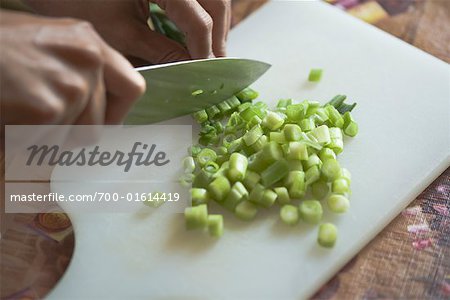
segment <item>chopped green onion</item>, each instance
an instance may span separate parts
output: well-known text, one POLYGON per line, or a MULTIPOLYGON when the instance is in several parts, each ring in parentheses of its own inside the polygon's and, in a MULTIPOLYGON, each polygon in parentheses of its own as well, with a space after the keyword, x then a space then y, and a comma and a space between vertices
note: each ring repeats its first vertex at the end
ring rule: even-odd
POLYGON ((334 180, 332 184, 332 192, 335 193, 340 194, 344 194, 349 193, 350 190, 349 185, 347 180, 343 178, 339 178, 335 180, 334 180))
POLYGON ((245 89, 238 93, 236 96, 241 102, 248 102, 253 100, 257 98, 258 96, 258 92, 250 88, 245 88, 245 89))
POLYGON ((247 146, 251 146, 253 144, 263 135, 263 131, 261 127, 258 125, 256 125, 251 129, 242 137, 244 142, 247 146))
POLYGON ((337 109, 330 105, 326 105, 325 108, 327 112, 329 117, 329 121, 333 127, 334 126, 340 128, 342 128, 344 124, 344 120, 343 118, 337 109))
POLYGON ((193 114, 193 118, 199 123, 203 123, 207 121, 208 119, 208 115, 205 110, 202 110, 198 111, 193 114))
POLYGON ((209 192, 212 196, 217 202, 222 202, 228 194, 229 193, 231 188, 230 183, 226 177, 222 176, 216 178, 209 184, 208 189, 209 192))
POLYGON ((184 172, 187 173, 192 173, 195 169, 195 162, 193 157, 192 156, 188 156, 183 159, 183 164, 184 172))
POLYGON ((284 135, 287 141, 299 141, 301 138, 301 128, 296 124, 286 124, 284 128, 283 129, 284 135))
POLYGON ((200 89, 193 91, 191 94, 192 96, 196 96, 204 93, 205 92, 201 89, 200 89))
POLYGON ((220 110, 217 106, 213 105, 214 106, 211 106, 207 108, 206 107, 206 112, 208 115, 209 119, 213 119, 216 115, 220 114, 220 110))
POLYGON ((258 210, 257 206, 249 201, 244 201, 239 204, 236 207, 235 211, 235 215, 239 218, 246 221, 253 220, 256 215, 258 210))
POLYGON ((305 200, 300 203, 299 208, 299 213, 302 220, 307 223, 312 224, 317 224, 321 221, 323 213, 323 210, 320 202, 316 200, 305 200))
POLYGON ((288 225, 295 225, 298 223, 299 219, 299 211, 297 207, 287 204, 289 205, 284 205, 280 210, 280 217, 283 222, 284 223, 288 225))
POLYGON ((291 160, 306 160, 308 159, 308 155, 307 148, 306 144, 302 142, 290 142, 289 145, 287 158, 291 160))
POLYGON ((255 152, 261 151, 263 147, 268 143, 268 139, 266 135, 262 135, 251 147, 255 152))
POLYGON ((347 97, 345 96, 347 95, 336 95, 336 96, 332 98, 329 102, 326 103, 326 105, 331 105, 336 108, 337 108, 343 104, 347 97))
POLYGON ((218 104, 217 105, 217 106, 222 114, 225 114, 231 110, 231 106, 225 101, 222 102, 218 104))
POLYGON ((329 128, 325 125, 320 125, 322 126, 317 127, 312 130, 312 132, 314 136, 320 144, 325 145, 329 144, 331 141, 330 132, 329 128))
POLYGON ((341 171, 341 177, 339 178, 342 178, 346 180, 349 186, 351 183, 351 174, 348 169, 344 168, 342 168, 341 171))
POLYGON ((281 180, 289 173, 289 167, 286 161, 284 160, 279 160, 277 161, 276 161, 267 168, 261 173, 261 178, 262 184, 266 187, 268 187, 281 180))
POLYGON ((257 115, 253 116, 249 122, 248 122, 246 127, 249 128, 253 128, 254 126, 258 126, 262 123, 262 119, 257 115))
POLYGON ((267 190, 264 190, 263 194, 260 200, 259 204, 264 207, 267 208, 271 207, 275 202, 277 197, 277 194, 273 191, 269 189, 265 189, 267 190))
POLYGON ((322 76, 323 70, 321 69, 311 69, 309 74, 308 79, 311 82, 316 82, 320 81, 322 76))
POLYGON ((208 231, 211 236, 216 237, 221 237, 223 234, 223 216, 221 215, 209 215, 207 218, 208 231))
POLYGON ((328 197, 327 202, 328 206, 332 212, 338 213, 342 213, 346 212, 349 208, 350 204, 349 200, 345 196, 337 194, 333 194, 328 197))
POLYGON ((286 179, 286 185, 288 188, 289 193, 290 197, 294 199, 298 199, 304 196, 305 192, 305 173, 301 171, 290 171, 287 176, 286 179))
POLYGON ((270 141, 265 145, 261 151, 262 155, 262 159, 268 164, 270 164, 274 162, 283 158, 283 153, 282 149, 280 145, 273 141, 270 141))
POLYGON ((203 148, 197 156, 197 159, 198 163, 202 166, 206 165, 208 162, 212 162, 216 160, 217 156, 217 155, 214 150, 207 148, 203 148))
POLYGON ((191 194, 192 206, 197 206, 201 204, 205 204, 208 202, 209 198, 209 196, 207 190, 203 188, 192 188, 191 190, 191 194))
POLYGON ((232 211, 234 211, 235 207, 241 202, 247 200, 249 195, 247 190, 241 182, 236 182, 231 189, 223 203, 223 206, 228 209, 232 211))
POLYGON ((263 120, 263 125, 270 130, 275 130, 281 127, 284 123, 284 118, 278 113, 269 111, 263 120))
POLYGON ((335 244, 337 239, 337 230, 336 226, 330 223, 324 223, 319 226, 318 239, 318 243, 320 246, 328 248, 332 248, 335 244))
POLYGON ((247 169, 243 182, 244 186, 248 189, 253 189, 254 186, 260 181, 261 177, 258 173, 248 170, 247 169))
POLYGON ((277 108, 286 108, 287 106, 292 104, 292 99, 280 99, 277 104, 277 108))
POLYGON ((248 161, 248 169, 258 172, 260 172, 264 170, 269 164, 263 159, 263 155, 262 151, 260 151, 249 156, 248 161))
POLYGON ((201 147, 200 146, 196 146, 192 145, 194 146, 190 146, 188 150, 189 155, 191 155, 193 157, 197 157, 198 153, 200 153, 201 149, 201 147))
POLYGON ((321 161, 323 162, 329 159, 335 160, 336 159, 336 155, 332 149, 328 148, 322 148, 319 152, 319 154, 318 154, 321 161))
POLYGON ((271 142, 275 142, 279 144, 283 144, 287 142, 286 141, 285 136, 283 132, 270 132, 269 135, 269 139, 271 142))
POLYGON ((327 181, 332 181, 340 177, 341 175, 341 169, 339 164, 337 160, 329 159, 323 163, 322 170, 322 174, 327 181))
POLYGON ((241 103, 239 99, 235 96, 233 96, 228 99, 224 101, 234 110, 235 109, 240 105, 241 105, 241 103))
POLYGON ((288 160, 289 170, 290 171, 303 171, 303 168, 302 161, 298 160, 288 160))
POLYGON ((315 127, 315 123, 314 118, 310 117, 311 118, 308 118, 301 120, 299 124, 301 128, 301 130, 305 132, 313 130, 315 127))
POLYGON ((192 186, 193 183, 196 178, 196 176, 194 174, 190 173, 185 173, 180 177, 179 181, 182 186, 187 188, 192 186))
POLYGON ((348 136, 353 137, 357 135, 358 131, 358 125, 353 118, 350 112, 346 112, 343 116, 344 122, 344 133, 348 136))
POLYGON ((318 156, 317 154, 313 154, 309 156, 307 161, 305 162, 304 163, 304 169, 308 170, 309 169, 314 166, 318 166, 320 167, 322 166, 322 162, 318 156))
POLYGON ((202 169, 195 177, 192 183, 193 186, 196 187, 203 188, 207 188, 212 179, 212 175, 211 173, 207 171, 202 169))
POLYGON ((203 168, 206 171, 210 173, 216 173, 219 169, 219 165, 217 163, 210 161, 208 162, 207 162, 203 168))
POLYGON ((264 186, 258 183, 254 186, 249 195, 249 201, 254 202, 252 203, 258 204, 260 203, 263 196, 264 190, 264 186))
POLYGON ((238 112, 241 112, 252 106, 253 105, 249 102, 245 102, 241 104, 238 107, 238 112))
POLYGON ((206 228, 208 225, 208 220, 207 205, 205 204, 201 204, 201 205, 190 207, 185 208, 185 212, 184 213, 185 217, 186 227, 189 230, 206 228))
POLYGON ((311 189, 312 194, 315 199, 322 199, 329 194, 329 187, 327 183, 327 182, 320 180, 315 182, 311 185, 312 191, 311 189))
POLYGON ((315 165, 311 167, 305 172, 305 175, 306 185, 309 185, 319 180, 320 176, 320 171, 318 166, 316 165, 315 165))
POLYGON ((290 199, 288 191, 286 187, 277 187, 273 189, 277 195, 276 201, 281 205, 287 204, 290 203, 290 199))
POLYGON ((301 121, 304 117, 306 113, 308 106, 307 108, 307 103, 302 103, 298 104, 288 105, 285 112, 287 116, 288 120, 288 121, 297 123, 301 121))
POLYGON ((150 193, 143 203, 145 205, 149 207, 156 208, 160 207, 161 205, 165 203, 165 199, 166 199, 165 193, 156 192, 154 193, 150 193))
POLYGON ((329 128, 331 142, 326 146, 330 148, 337 154, 341 153, 343 150, 343 140, 342 131, 341 129, 336 127, 329 128))
POLYGON ((239 181, 244 179, 248 164, 248 162, 247 157, 239 153, 232 153, 230 157, 229 163, 228 176, 231 181, 239 181))

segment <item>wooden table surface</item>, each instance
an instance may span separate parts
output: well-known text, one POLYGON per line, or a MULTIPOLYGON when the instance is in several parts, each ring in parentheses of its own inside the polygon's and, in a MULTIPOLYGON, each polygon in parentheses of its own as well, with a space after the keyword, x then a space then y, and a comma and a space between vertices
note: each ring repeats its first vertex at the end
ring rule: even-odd
MULTIPOLYGON (((315 299, 377 299, 381 298, 398 299, 450 299, 450 167, 445 172, 418 197, 413 201, 411 205, 388 226, 315 295, 315 299), (418 227, 427 229, 417 233, 414 229, 418 227)), ((67 217, 62 214, 52 215, 48 214, 32 215, 19 214, 9 217, 12 225, 0 240, 0 249, 2 257, 0 264, 1 280, 0 299, 37 299, 45 295, 64 273, 73 251, 74 240, 67 217), (60 226, 60 231, 56 234, 46 230, 46 223, 60 226), (15 261, 16 265, 9 263, 15 261)), ((354 15, 363 18, 378 27, 427 52, 445 61, 450 63, 450 0, 426 0, 422 1, 402 0, 329 0, 354 15)), ((266 2, 266 0, 233 0, 233 25, 235 25, 266 2)), ((4 173, 3 164, 0 163, 2 170, 2 180, 4 173)), ((1 161, 5 158, 0 155, 1 161)))

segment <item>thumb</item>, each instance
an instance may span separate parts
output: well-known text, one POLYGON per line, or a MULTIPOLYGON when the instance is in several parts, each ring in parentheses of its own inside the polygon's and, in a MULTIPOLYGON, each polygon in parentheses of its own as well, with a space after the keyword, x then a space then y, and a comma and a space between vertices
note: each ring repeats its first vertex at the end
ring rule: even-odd
POLYGON ((133 40, 133 47, 130 47, 129 54, 135 57, 145 60, 154 64, 165 63, 169 62, 187 60, 191 59, 187 50, 183 46, 159 33, 152 31, 147 26, 143 26, 138 29, 139 30, 138 39, 133 40))

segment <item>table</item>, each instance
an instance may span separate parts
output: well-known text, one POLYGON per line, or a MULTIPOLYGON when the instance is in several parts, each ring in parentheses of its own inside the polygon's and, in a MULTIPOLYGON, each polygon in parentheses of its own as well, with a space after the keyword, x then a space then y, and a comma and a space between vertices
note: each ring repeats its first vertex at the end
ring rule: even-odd
MULTIPOLYGON (((317 293, 313 299, 391 298, 442 299, 450 297, 450 167, 441 175, 374 239, 323 287, 317 293)), ((68 218, 63 214, 48 214, 30 215, 18 214, 10 217, 8 229, 0 241, 1 260, 0 262, 1 288, 0 296, 2 300, 7 297, 37 299, 45 295, 64 273, 73 251, 74 238, 68 218)), ((450 1, 439 0, 414 1, 410 0, 327 0, 332 4, 346 10, 350 13, 365 20, 415 46, 445 61, 450 63, 450 31, 445 29, 450 27, 450 1)), ((264 4, 268 0, 233 0, 233 26, 264 4)), ((4 156, 0 155, 1 167, 3 171, 4 156)))

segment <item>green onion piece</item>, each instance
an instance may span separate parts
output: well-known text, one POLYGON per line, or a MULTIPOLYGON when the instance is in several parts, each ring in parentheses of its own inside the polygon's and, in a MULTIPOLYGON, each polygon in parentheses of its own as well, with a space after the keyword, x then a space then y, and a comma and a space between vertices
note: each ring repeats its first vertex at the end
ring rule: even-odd
POLYGON ((332 212, 339 213, 345 213, 349 208, 350 204, 349 200, 345 196, 337 194, 333 194, 328 197, 327 202, 328 206, 332 212))
POLYGON ((305 175, 306 185, 309 185, 315 182, 320 179, 320 171, 318 166, 316 165, 315 165, 311 167, 305 172, 305 175))
POLYGON ((306 144, 302 142, 290 142, 289 145, 288 151, 287 158, 291 160, 306 160, 308 159, 308 155, 307 148, 306 144))
POLYGON ((224 128, 222 123, 218 121, 214 122, 212 125, 215 129, 217 133, 221 133, 224 132, 224 128))
POLYGON ((245 122, 237 112, 234 112, 230 117, 225 127, 225 132, 228 133, 234 133, 239 130, 245 126, 245 122))
POLYGON ((350 186, 351 182, 351 174, 348 169, 344 168, 342 168, 341 171, 341 177, 339 178, 342 178, 346 180, 349 186, 350 186))
POLYGON ((227 149, 228 149, 228 153, 233 153, 241 150, 242 148, 242 138, 237 138, 239 139, 236 139, 230 143, 227 149))
POLYGON ((310 117, 311 118, 308 118, 301 120, 299 124, 301 128, 302 131, 307 132, 312 130, 316 127, 315 126, 314 118, 310 117))
POLYGON ((212 178, 215 178, 225 176, 225 178, 228 173, 229 165, 229 161, 225 161, 220 167, 218 171, 212 175, 212 178))
POLYGON ((325 106, 325 108, 327 112, 329 117, 329 121, 333 127, 334 126, 340 128, 342 128, 344 124, 344 120, 343 118, 337 109, 330 105, 325 106))
POLYGON ((283 158, 283 151, 280 145, 273 141, 270 141, 265 145, 261 151, 262 155, 262 159, 268 164, 272 164, 274 162, 283 158))
POLYGON ((301 128, 296 124, 286 124, 283 130, 285 138, 288 141, 299 141, 301 138, 301 128))
POLYGON ((219 169, 219 165, 217 163, 210 161, 208 162, 207 162, 203 168, 206 171, 213 174, 214 173, 216 173, 219 169))
POLYGON ((256 184, 250 192, 249 197, 249 201, 255 203, 255 204, 259 204, 260 203, 263 196, 264 190, 264 186, 258 183, 259 184, 256 184))
POLYGON ((145 205, 149 207, 156 208, 160 207, 161 205, 165 203, 166 196, 165 193, 158 192, 154 192, 149 194, 143 203, 145 205))
POLYGON ((318 156, 317 154, 313 154, 309 156, 307 161, 305 162, 304 163, 304 169, 308 170, 309 169, 314 166, 322 167, 322 162, 318 156))
POLYGON ((188 156, 183 159, 183 164, 184 172, 187 173, 192 173, 195 169, 195 162, 193 157, 192 156, 188 156))
POLYGON ((246 127, 249 128, 253 128, 254 126, 258 126, 262 123, 262 119, 258 116, 257 115, 253 116, 249 122, 248 122, 246 127))
POLYGON ((312 194, 315 199, 322 199, 329 194, 329 187, 327 183, 327 182, 320 180, 315 182, 311 185, 311 190, 312 194))
POLYGON ((308 103, 302 103, 298 104, 288 105, 285 112, 287 116, 288 120, 288 121, 297 123, 301 121, 305 116, 308 107, 308 103))
POLYGON ((271 207, 275 202, 277 197, 277 194, 273 191, 269 189, 265 189, 267 190, 264 190, 263 194, 260 200, 259 204, 264 207, 267 208, 271 207))
POLYGON ((262 148, 268 143, 268 137, 266 135, 262 135, 251 147, 255 153, 259 151, 263 149, 262 148))
POLYGON ((211 236, 216 237, 221 237, 223 234, 223 227, 224 229, 223 222, 223 216, 221 215, 209 215, 207 218, 208 231, 211 236))
POLYGON ((277 160, 267 168, 261 173, 261 179, 262 183, 265 187, 269 187, 271 186, 285 177, 289 172, 289 167, 286 161, 284 160, 277 160))
POLYGON ((196 146, 192 145, 194 146, 190 146, 188 150, 188 154, 192 156, 193 157, 197 157, 198 153, 200 153, 201 149, 201 147, 200 146, 196 146))
POLYGON ((356 107, 357 103, 349 104, 343 103, 336 109, 340 112, 338 113, 345 114, 346 112, 350 112, 356 107))
POLYGON ((327 113, 325 109, 323 108, 317 108, 317 109, 314 115, 315 123, 315 124, 319 125, 323 125, 329 118, 327 113))
POLYGON ((321 149, 318 154, 321 161, 323 162, 329 159, 335 160, 336 159, 336 155, 332 149, 328 148, 324 147, 326 148, 321 149))
POLYGON ((263 120, 263 125, 270 130, 276 130, 281 127, 284 123, 284 118, 278 113, 269 111, 263 120))
POLYGON ((201 170, 200 170, 198 174, 196 174, 192 184, 194 187, 201 188, 207 188, 209 184, 212 180, 212 174, 203 169, 201 170))
POLYGON ((189 230, 206 228, 208 224, 207 204, 201 204, 201 205, 190 207, 185 208, 184 214, 185 216, 185 220, 186 228, 189 230))
POLYGON ((340 194, 344 194, 349 193, 350 189, 349 185, 347 180, 343 178, 339 178, 335 180, 334 180, 332 184, 332 192, 335 193, 340 194))
POLYGON ((347 97, 345 96, 347 95, 337 95, 330 100, 330 101, 325 104, 325 106, 327 105, 331 105, 336 108, 337 108, 343 104, 347 97))
POLYGON ((209 198, 209 196, 207 190, 203 188, 193 188, 189 191, 191 192, 191 196, 192 206, 197 206, 201 204, 205 204, 208 202, 209 198))
POLYGON ((270 132, 269 135, 269 140, 275 142, 279 144, 285 144, 286 142, 285 136, 283 132, 270 132))
POLYGON ((290 197, 294 199, 298 199, 304 196, 306 188, 305 183, 305 173, 301 171, 290 171, 287 176, 285 182, 289 192, 290 197))
POLYGON ((237 97, 235 96, 233 96, 228 99, 224 101, 227 102, 227 103, 233 110, 237 108, 237 107, 241 105, 241 103, 237 97))
POLYGON ((245 102, 241 104, 238 107, 238 112, 241 112, 252 106, 252 103, 248 102, 245 102))
POLYGON ((335 245, 337 237, 337 230, 336 226, 330 223, 324 223, 319 226, 318 239, 318 244, 323 247, 327 248, 331 248, 335 245))
POLYGON ((277 108, 286 108, 287 106, 292 104, 292 99, 280 99, 277 104, 277 108))
POLYGON ((358 125, 353 118, 350 112, 346 112, 343 116, 344 122, 344 133, 348 136, 353 137, 357 135, 358 131, 358 125))
POLYGON ((220 111, 218 107, 214 105, 212 106, 211 106, 205 109, 207 114, 208 114, 209 119, 213 119, 215 116, 220 114, 220 111))
POLYGON ((290 203, 290 199, 288 191, 286 187, 277 187, 273 189, 277 195, 276 201, 281 205, 287 204, 290 203))
POLYGON ((304 100, 308 103, 308 108, 305 117, 309 117, 313 116, 320 107, 320 103, 317 101, 308 101, 304 100))
POLYGON ((209 184, 208 189, 209 192, 213 198, 215 200, 218 202, 222 202, 226 197, 230 191, 231 188, 230 183, 226 177, 222 176, 216 178, 209 184))
POLYGON ((241 102, 248 102, 252 101, 258 97, 258 92, 248 87, 243 90, 239 92, 236 96, 241 102))
POLYGON ((249 201, 244 201, 242 202, 236 206, 235 210, 235 214, 239 219, 247 221, 254 219, 258 210, 257 206, 249 201))
POLYGON ((321 171, 324 178, 326 180, 330 182, 340 177, 341 175, 341 169, 339 164, 337 160, 328 159, 323 163, 321 171))
POLYGON ((187 188, 192 186, 193 183, 196 178, 196 176, 194 174, 190 173, 186 173, 182 175, 181 176, 179 180, 179 181, 182 186, 187 188))
POLYGON ((260 182, 261 177, 258 173, 248 170, 247 169, 243 182, 244 186, 248 189, 253 189, 253 188, 256 184, 260 182))
POLYGON ((287 204, 289 205, 283 205, 283 206, 280 210, 280 217, 283 223, 292 226, 297 224, 299 220, 299 211, 297 207, 287 204))
POLYGON ((264 170, 270 164, 263 159, 263 155, 262 151, 260 151, 249 156, 248 159, 248 169, 252 170, 256 172, 260 172, 264 170))
POLYGON ((208 119, 208 115, 205 110, 202 110, 198 111, 193 114, 193 118, 199 123, 203 123, 207 121, 208 119))
POLYGON ((234 211, 235 207, 241 202, 247 200, 249 195, 247 190, 241 182, 236 182, 231 189, 223 203, 223 206, 231 211, 234 211))
POLYGON ((321 221, 323 213, 323 211, 322 206, 320 202, 316 200, 305 200, 300 203, 299 208, 299 212, 301 219, 305 222, 309 224, 317 224, 321 221))
POLYGON ((290 171, 303 171, 303 168, 302 161, 298 160, 288 160, 289 170, 290 171))
POLYGON ((331 140, 329 144, 326 146, 330 148, 337 154, 341 153, 343 150, 343 140, 342 131, 340 128, 332 127, 333 128, 329 128, 330 136, 331 140))
POLYGON ((243 138, 242 136, 244 142, 247 146, 251 146, 253 144, 263 135, 263 131, 261 127, 258 125, 254 126, 254 127, 244 134, 243 138))
POLYGON ((319 82, 321 79, 323 71, 322 69, 311 69, 309 74, 308 79, 311 82, 319 82))
POLYGON ((228 154, 228 151, 226 147, 225 146, 221 146, 217 148, 216 151, 217 155, 224 155, 228 154))
POLYGON ((239 153, 232 153, 230 157, 229 164, 228 176, 231 181, 239 181, 244 179, 248 164, 248 162, 247 157, 239 153))
POLYGON ((192 96, 196 96, 204 93, 205 92, 201 89, 200 89, 193 91, 191 94, 192 96))
POLYGON ((322 125, 318 127, 317 127, 312 130, 312 133, 317 140, 321 145, 325 145, 330 143, 331 142, 330 131, 327 125, 322 125))
POLYGON ((217 105, 217 106, 222 114, 225 114, 231 110, 231 106, 225 101, 222 102, 218 104, 217 105))
POLYGON ((202 166, 206 165, 208 162, 212 162, 216 160, 217 156, 217 155, 214 150, 207 148, 203 148, 197 156, 197 159, 198 163, 202 166))

